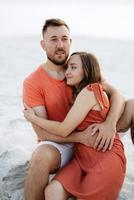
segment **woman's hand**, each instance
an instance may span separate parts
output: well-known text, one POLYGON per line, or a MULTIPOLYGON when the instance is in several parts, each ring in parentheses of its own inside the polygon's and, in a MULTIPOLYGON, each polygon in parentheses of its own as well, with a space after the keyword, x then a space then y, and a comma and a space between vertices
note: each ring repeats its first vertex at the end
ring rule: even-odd
POLYGON ((35 116, 36 116, 34 110, 28 106, 24 103, 24 108, 25 108, 23 112, 24 114, 25 119, 28 121, 32 122, 35 116))
POLYGON ((104 152, 107 150, 111 150, 113 146, 115 137, 117 132, 116 130, 116 126, 114 124, 110 123, 109 123, 105 121, 106 122, 96 124, 92 124, 90 127, 92 128, 92 135, 96 134, 97 132, 97 137, 95 142, 94 144, 94 148, 100 150, 102 150, 104 152))

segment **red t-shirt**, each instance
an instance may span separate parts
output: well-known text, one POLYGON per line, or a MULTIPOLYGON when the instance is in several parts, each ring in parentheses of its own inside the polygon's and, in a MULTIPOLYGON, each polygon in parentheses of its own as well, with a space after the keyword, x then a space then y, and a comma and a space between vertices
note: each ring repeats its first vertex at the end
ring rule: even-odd
POLYGON ((72 89, 68 86, 66 84, 65 79, 63 80, 58 80, 52 77, 40 66, 39 66, 36 71, 35 71, 24 80, 23 87, 23 100, 28 106, 33 107, 42 105, 45 106, 46 112, 47 110, 48 119, 51 120, 59 121, 63 121, 70 108, 71 101, 72 97, 72 89))

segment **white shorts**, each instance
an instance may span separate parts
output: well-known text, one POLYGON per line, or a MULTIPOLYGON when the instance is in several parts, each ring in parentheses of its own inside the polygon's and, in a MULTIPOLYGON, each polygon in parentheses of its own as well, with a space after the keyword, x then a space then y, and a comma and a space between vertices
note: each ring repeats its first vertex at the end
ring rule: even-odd
POLYGON ((38 146, 45 144, 49 144, 55 147, 60 152, 61 158, 61 162, 60 167, 63 167, 65 165, 70 161, 73 156, 74 148, 74 144, 70 143, 60 144, 55 142, 47 141, 43 141, 39 142, 38 146))

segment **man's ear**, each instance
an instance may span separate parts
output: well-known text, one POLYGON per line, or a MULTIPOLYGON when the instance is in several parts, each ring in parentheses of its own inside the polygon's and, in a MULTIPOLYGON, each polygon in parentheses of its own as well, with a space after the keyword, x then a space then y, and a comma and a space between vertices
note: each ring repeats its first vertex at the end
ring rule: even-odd
POLYGON ((70 38, 70 45, 72 42, 72 38, 70 38))
POLYGON ((45 46, 45 42, 46 41, 42 40, 41 39, 40 44, 44 51, 45 50, 46 50, 45 46))

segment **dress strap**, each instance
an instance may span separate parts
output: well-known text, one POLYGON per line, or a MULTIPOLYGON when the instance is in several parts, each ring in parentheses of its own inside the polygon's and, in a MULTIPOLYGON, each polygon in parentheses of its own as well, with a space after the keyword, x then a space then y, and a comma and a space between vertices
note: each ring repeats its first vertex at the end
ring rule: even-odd
POLYGON ((88 84, 87 89, 94 92, 98 102, 99 102, 99 103, 101 107, 102 108, 100 109, 109 108, 109 103, 107 95, 105 94, 104 89, 102 85, 103 84, 98 83, 94 83, 89 85, 88 84))

